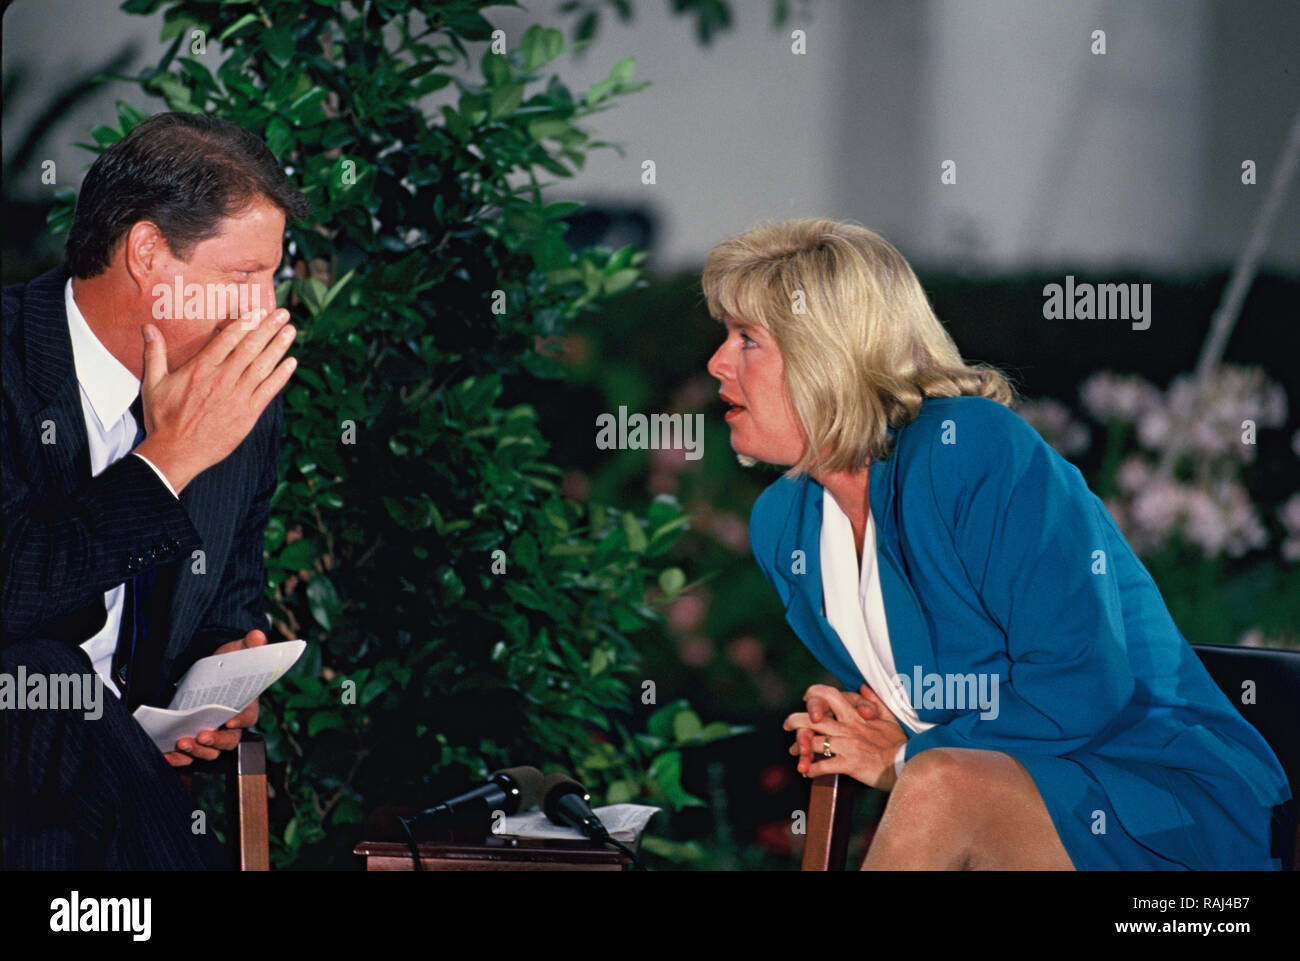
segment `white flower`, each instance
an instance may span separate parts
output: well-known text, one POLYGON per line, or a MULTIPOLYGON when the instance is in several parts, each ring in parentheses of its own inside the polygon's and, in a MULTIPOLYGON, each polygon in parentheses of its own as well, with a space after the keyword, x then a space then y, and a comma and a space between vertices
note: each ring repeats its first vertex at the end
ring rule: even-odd
POLYGON ((1260 523, 1248 493, 1242 485, 1234 481, 1219 481, 1210 489, 1197 487, 1190 490, 1185 500, 1186 514, 1185 535, 1189 541, 1200 546, 1208 559, 1224 552, 1231 557, 1238 557, 1250 550, 1264 546, 1268 540, 1267 532, 1260 523))
POLYGON ((1137 422, 1137 435, 1140 443, 1149 450, 1158 451, 1163 449, 1171 434, 1171 418, 1168 412, 1162 408, 1157 408, 1144 413, 1137 422))
POLYGON ((1288 562, 1295 562, 1300 561, 1300 493, 1292 495, 1278 510, 1278 516, 1286 530, 1287 534, 1280 547, 1282 558, 1288 562))
POLYGON ((1300 534, 1300 493, 1295 493, 1278 509, 1278 516, 1289 534, 1300 534))
POLYGON ((1146 538, 1160 544, 1171 534, 1179 517, 1184 511, 1184 496, 1180 486, 1160 477, 1154 477, 1145 488, 1136 494, 1129 509, 1129 514, 1135 526, 1146 538))
POLYGON ((1260 628, 1252 628, 1241 635, 1236 642, 1238 646, 1271 648, 1276 649, 1293 649, 1295 645, 1285 635, 1279 636, 1266 635, 1260 628))
POLYGON ((1084 381, 1080 388, 1080 400, 1088 414, 1099 422, 1116 421, 1123 423, 1133 423, 1150 410, 1162 404, 1160 391, 1140 376, 1131 374, 1123 375, 1108 371, 1103 371, 1092 375, 1084 381))
POLYGON ((1241 442, 1245 423, 1252 422, 1256 429, 1281 427, 1287 418, 1287 400, 1285 388, 1269 379, 1260 366, 1220 365, 1202 382, 1192 374, 1179 374, 1172 382, 1162 404, 1149 407, 1138 420, 1138 440, 1149 449, 1156 450, 1172 447, 1176 454, 1190 454, 1200 463, 1211 463, 1226 458, 1249 463, 1255 461, 1256 445, 1241 442))
POLYGON ((1264 638, 1263 632, 1257 628, 1252 628, 1240 636, 1236 642, 1237 646, 1252 647, 1262 647, 1264 638))
POLYGON ((1125 458, 1118 470, 1116 479, 1119 489, 1126 494, 1132 495, 1147 486, 1151 481, 1153 474, 1152 468, 1148 461, 1140 455, 1132 454, 1125 458))
POLYGON ((1067 458, 1087 450, 1091 440, 1091 433, 1085 425, 1075 420, 1066 406, 1050 397, 1024 401, 1014 410, 1033 427, 1058 453, 1067 458))

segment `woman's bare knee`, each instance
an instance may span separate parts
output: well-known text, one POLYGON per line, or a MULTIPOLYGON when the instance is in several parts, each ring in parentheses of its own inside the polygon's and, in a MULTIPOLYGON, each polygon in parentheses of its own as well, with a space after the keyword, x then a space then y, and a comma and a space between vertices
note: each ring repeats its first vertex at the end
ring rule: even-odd
POLYGON ((907 762, 889 798, 864 868, 873 866, 886 867, 955 868, 965 866, 970 859, 972 823, 969 806, 962 801, 968 773, 966 765, 946 748, 937 748, 920 753, 907 762))
POLYGON ((1019 761, 1004 752, 963 748, 935 748, 916 755, 905 765, 886 810, 890 830, 897 841, 906 838, 919 845, 941 837, 949 850, 964 850, 961 866, 980 868, 1073 868, 1033 779, 1019 761))

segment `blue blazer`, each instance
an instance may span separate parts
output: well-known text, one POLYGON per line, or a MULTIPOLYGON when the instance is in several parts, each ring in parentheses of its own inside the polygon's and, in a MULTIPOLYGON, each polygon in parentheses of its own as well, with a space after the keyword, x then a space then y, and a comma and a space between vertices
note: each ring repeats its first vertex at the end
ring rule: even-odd
MULTIPOLYGON (((1271 810, 1291 796, 1285 775, 1271 748, 1221 692, 1175 625, 1152 578, 1079 472, 1014 411, 985 397, 927 398, 914 422, 892 430, 892 455, 870 465, 869 502, 875 524, 878 569, 896 672, 907 676, 992 674, 999 688, 997 717, 982 719, 978 705, 962 708, 912 694, 918 717, 936 726, 908 736, 906 759, 935 746, 992 749, 1012 754, 1030 770, 1076 867, 1279 867, 1268 848, 1271 810)), ((824 488, 806 475, 795 482, 783 477, 764 490, 751 511, 750 532, 754 557, 785 605, 787 621, 820 663, 851 691, 866 683, 824 614, 819 546, 824 488)))

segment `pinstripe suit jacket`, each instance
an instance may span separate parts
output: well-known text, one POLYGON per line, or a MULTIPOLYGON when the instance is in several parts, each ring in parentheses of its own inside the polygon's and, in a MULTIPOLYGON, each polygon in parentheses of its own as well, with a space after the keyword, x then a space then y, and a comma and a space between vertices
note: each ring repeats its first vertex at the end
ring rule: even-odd
POLYGON ((232 455, 197 476, 176 500, 150 468, 137 457, 125 456, 92 479, 87 438, 63 295, 68 272, 61 266, 27 283, 3 290, 2 520, 0 524, 0 645, 37 637, 79 645, 104 626, 104 592, 151 567, 159 568, 145 639, 137 647, 124 697, 129 711, 143 702, 166 706, 175 682, 194 660, 255 628, 265 629, 263 542, 270 500, 277 484, 282 402, 278 396, 232 455))

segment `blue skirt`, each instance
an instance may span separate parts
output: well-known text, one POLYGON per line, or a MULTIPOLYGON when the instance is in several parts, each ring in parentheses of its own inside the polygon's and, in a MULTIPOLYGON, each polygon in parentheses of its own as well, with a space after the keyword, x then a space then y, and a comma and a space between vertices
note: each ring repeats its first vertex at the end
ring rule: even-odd
MULTIPOLYGON (((1152 765, 1138 765, 1093 756, 1086 759, 1089 765, 1124 764, 1128 774, 1136 774, 1150 783, 1153 797, 1177 813, 1166 832, 1136 838, 1126 831, 1097 778, 1080 761, 1065 757, 1013 753, 1034 779, 1066 852, 1077 870, 1278 870, 1282 861, 1269 853, 1280 812, 1272 808, 1227 811, 1219 804, 1216 785, 1198 773, 1152 765)), ((1221 793, 1240 797, 1240 789, 1221 793)))

